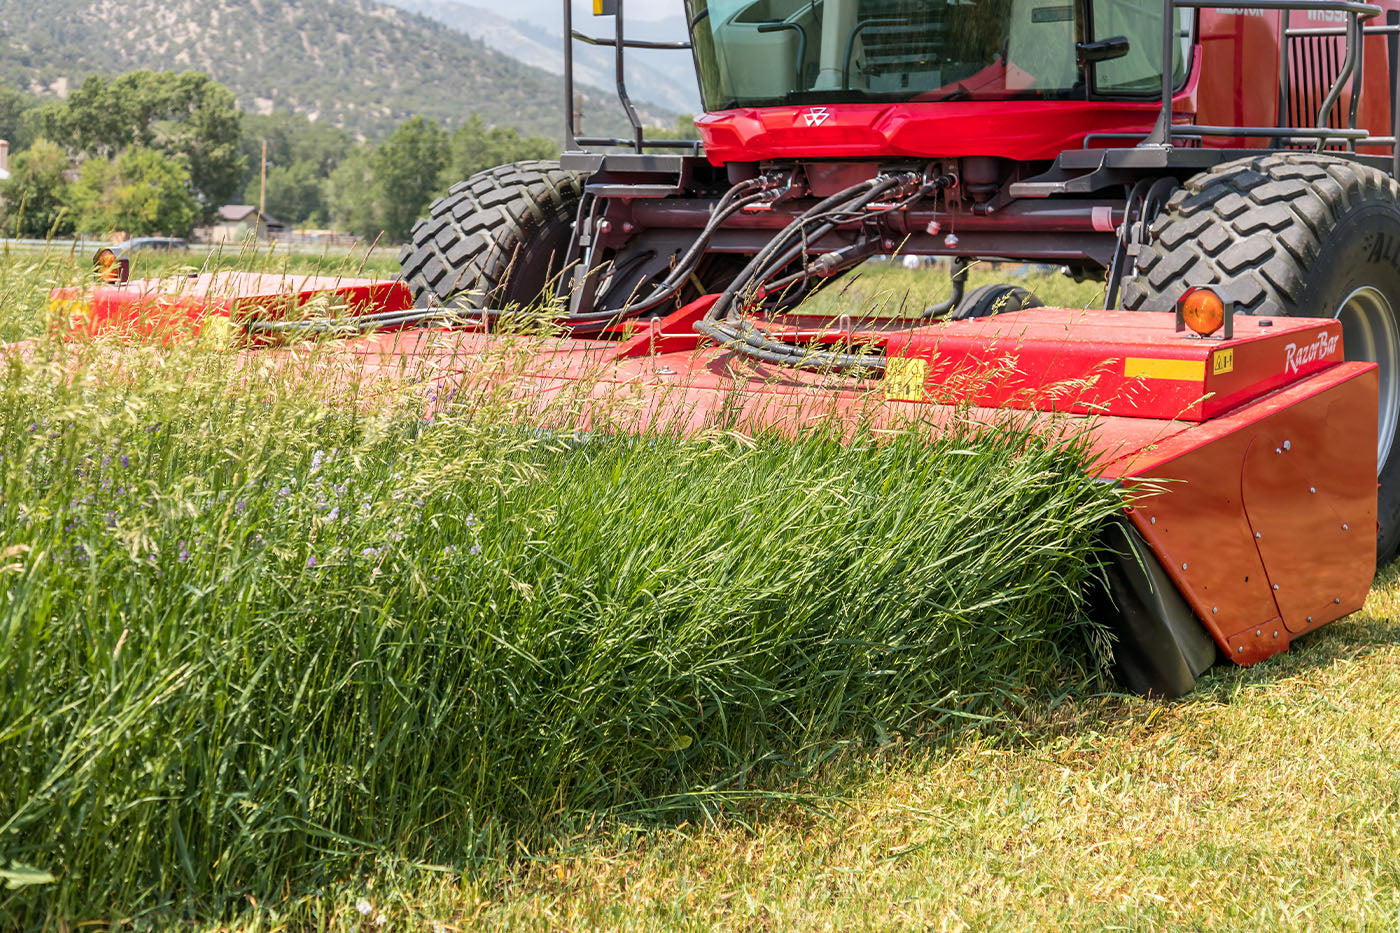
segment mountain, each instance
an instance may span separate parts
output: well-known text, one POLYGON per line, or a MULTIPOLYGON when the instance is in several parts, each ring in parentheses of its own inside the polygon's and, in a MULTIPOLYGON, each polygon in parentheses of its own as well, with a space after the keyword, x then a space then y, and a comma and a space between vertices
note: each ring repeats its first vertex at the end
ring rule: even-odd
MULTIPOLYGON (((488 47, 555 74, 562 74, 562 5, 555 0, 526 0, 509 5, 508 12, 488 9, 453 0, 383 0, 392 5, 427 17, 483 42, 488 47)), ((700 104, 693 61, 689 53, 681 51, 629 50, 626 61, 629 92, 635 95, 640 88, 655 103, 686 114, 699 112, 700 104)), ((658 41, 686 40, 685 21, 679 2, 642 4, 634 0, 625 7, 627 36, 658 41), (652 18, 662 11, 656 7, 670 6, 674 15, 652 18)), ((615 64, 611 49, 575 43, 575 81, 606 88, 614 85, 615 64)), ((595 18, 590 15, 591 4, 576 4, 575 29, 591 35, 610 35, 614 25, 610 18, 595 18)))
MULTIPOLYGON (((484 43, 414 13, 366 0, 25 0, 0 0, 0 78, 31 92, 64 94, 88 73, 117 74, 141 68, 203 70, 232 89, 248 112, 291 110, 371 138, 381 136, 408 117, 420 114, 456 125, 475 112, 491 125, 514 125, 524 132, 559 138, 562 132, 562 83, 557 76, 486 47, 484 43)), ((584 111, 600 115, 589 131, 620 132, 625 125, 612 92, 584 86, 584 111)), ((659 127, 673 125, 675 114, 646 104, 643 118, 659 127)))

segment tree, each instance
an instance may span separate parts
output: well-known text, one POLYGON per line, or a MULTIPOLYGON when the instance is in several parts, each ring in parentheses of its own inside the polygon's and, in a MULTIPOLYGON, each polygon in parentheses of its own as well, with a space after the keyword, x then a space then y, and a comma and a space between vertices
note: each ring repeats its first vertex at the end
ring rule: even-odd
POLYGON ((133 235, 161 234, 187 237, 200 218, 200 207, 191 190, 188 170, 178 161, 153 149, 133 147, 114 160, 92 159, 85 163, 72 192, 73 207, 78 214, 78 227, 82 232, 104 236, 118 231, 133 235))
POLYGON ((12 173, 1 189, 5 204, 4 229, 7 235, 44 238, 70 234, 73 229, 73 217, 67 207, 69 184, 65 175, 71 164, 64 149, 50 140, 39 139, 27 150, 17 155, 12 163, 12 173))
POLYGON ((559 156, 557 143, 540 136, 521 137, 515 127, 498 127, 488 128, 478 115, 473 114, 452 136, 450 165, 445 174, 441 188, 443 189, 480 171, 500 165, 530 159, 553 159, 559 156))
POLYGON ((299 114, 280 111, 267 115, 246 115, 243 120, 241 150, 250 169, 249 178, 258 177, 263 139, 268 142, 268 156, 270 164, 284 166, 308 162, 322 179, 329 175, 354 148, 354 140, 345 130, 319 122, 314 122, 299 114))
POLYGON ((413 226, 439 191, 439 179, 448 162, 450 151, 449 136, 439 124, 422 117, 415 117, 400 126, 375 152, 372 161, 377 212, 386 236, 400 243, 408 238, 413 226))
POLYGON ((345 130, 310 121, 306 117, 285 112, 244 117, 241 149, 250 168, 243 195, 245 203, 258 204, 262 192, 260 171, 263 141, 267 143, 268 172, 266 192, 268 213, 281 220, 296 224, 311 222, 324 223, 329 214, 327 193, 328 178, 354 148, 353 140, 345 130))
POLYGON ((326 181, 326 198, 333 224, 338 228, 363 237, 377 237, 383 230, 376 207, 373 153, 366 145, 352 150, 326 181))
POLYGON ((35 98, 16 89, 0 81, 0 138, 9 142, 13 153, 29 148, 35 139, 36 125, 35 117, 39 105, 35 98))
MULTIPOLYGON (((296 225, 304 224, 310 221, 324 222, 327 216, 325 185, 314 164, 306 161, 298 161, 288 165, 274 165, 269 168, 266 189, 266 212, 281 221, 296 225)), ((261 192, 261 178, 255 175, 249 182, 244 195, 245 203, 258 205, 261 192)))
POLYGON ((205 215, 209 216, 241 190, 249 167, 239 147, 242 119, 231 91, 199 72, 185 73, 136 71, 111 80, 93 75, 72 93, 56 120, 66 143, 77 153, 109 159, 130 147, 159 152, 182 164, 205 215))

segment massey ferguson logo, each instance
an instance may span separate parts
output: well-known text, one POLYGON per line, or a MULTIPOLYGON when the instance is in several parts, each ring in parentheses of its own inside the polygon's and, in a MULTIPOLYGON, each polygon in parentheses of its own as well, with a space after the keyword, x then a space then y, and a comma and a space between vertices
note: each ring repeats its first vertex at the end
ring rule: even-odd
POLYGON ((804 120, 807 127, 816 127, 825 123, 830 118, 830 113, 826 107, 813 107, 804 114, 804 120))
POLYGON ((1314 341, 1301 347, 1293 343, 1287 344, 1285 348, 1285 374, 1297 373, 1302 366, 1328 358, 1335 352, 1340 336, 1331 336, 1324 332, 1314 341))

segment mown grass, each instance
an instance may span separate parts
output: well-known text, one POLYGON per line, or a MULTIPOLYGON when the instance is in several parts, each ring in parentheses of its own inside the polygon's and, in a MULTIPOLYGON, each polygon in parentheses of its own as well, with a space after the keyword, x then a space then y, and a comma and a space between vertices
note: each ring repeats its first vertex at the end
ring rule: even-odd
MULTIPOLYGON (((396 405, 332 405, 296 367, 242 365, 215 350, 40 344, 29 361, 11 360, 0 378, 0 633, 0 872, 0 926, 69 926, 76 923, 337 923, 338 897, 382 877, 423 892, 444 872, 494 891, 527 859, 593 827, 668 826, 825 796, 832 762, 880 746, 943 741, 974 724, 1016 723, 1101 683, 1081 607, 1099 522, 1118 506, 1112 491, 1083 478, 1083 450, 1008 426, 965 425, 932 438, 918 429, 842 440, 819 428, 798 439, 715 430, 692 438, 583 436, 501 427, 521 420, 503 398, 481 396, 422 421, 423 394, 407 387, 396 405)), ((82 266, 56 259, 23 267, 4 283, 5 305, 41 321, 47 285, 82 266)))

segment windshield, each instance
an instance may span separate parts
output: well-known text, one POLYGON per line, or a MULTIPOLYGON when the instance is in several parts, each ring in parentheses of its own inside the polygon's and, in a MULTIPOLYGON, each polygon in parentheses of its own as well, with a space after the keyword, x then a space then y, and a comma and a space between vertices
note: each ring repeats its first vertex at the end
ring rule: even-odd
MULTIPOLYGON (((704 103, 710 112, 738 107, 871 100, 921 101, 1018 98, 1086 98, 1090 92, 1123 95, 1152 93, 1160 86, 1161 0, 687 0, 704 103), (1079 66, 1076 43, 1116 38, 1109 58, 1083 69, 1079 66)), ((1189 40, 1190 10, 1182 10, 1174 68, 1178 81, 1184 76, 1183 53, 1189 40)))

